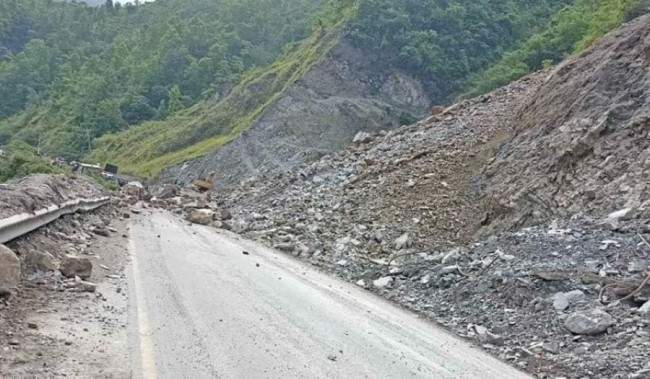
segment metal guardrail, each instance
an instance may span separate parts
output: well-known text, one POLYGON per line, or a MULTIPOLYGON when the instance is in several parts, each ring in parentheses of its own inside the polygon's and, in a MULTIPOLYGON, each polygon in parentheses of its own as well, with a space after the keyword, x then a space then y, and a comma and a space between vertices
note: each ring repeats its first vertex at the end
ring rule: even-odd
POLYGON ((37 229, 54 221, 63 215, 70 214, 80 211, 88 211, 93 210, 109 202, 109 196, 95 199, 78 199, 69 201, 59 205, 54 205, 44 209, 39 210, 33 213, 24 213, 0 220, 0 243, 5 243, 37 229))

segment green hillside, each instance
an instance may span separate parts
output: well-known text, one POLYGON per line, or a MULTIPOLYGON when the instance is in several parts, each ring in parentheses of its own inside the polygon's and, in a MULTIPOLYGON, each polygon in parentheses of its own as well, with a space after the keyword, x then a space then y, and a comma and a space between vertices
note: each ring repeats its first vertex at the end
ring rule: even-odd
POLYGON ((325 54, 338 38, 346 38, 355 46, 366 52, 365 59, 374 59, 377 70, 401 69, 423 80, 432 97, 442 102, 462 88, 463 79, 473 72, 485 67, 510 46, 534 32, 541 19, 549 19, 567 0, 542 1, 532 8, 522 1, 491 1, 478 4, 474 1, 459 1, 454 7, 445 5, 439 1, 414 1, 363 0, 331 2, 328 11, 332 16, 320 16, 315 33, 295 50, 266 69, 248 72, 244 80, 216 105, 207 100, 164 121, 147 123, 120 133, 107 135, 97 140, 97 149, 89 156, 91 160, 116 162, 130 172, 146 176, 156 175, 165 166, 202 155, 221 146, 249 127, 259 114, 308 68, 325 54), (463 60, 465 65, 450 64, 456 60, 463 60), (459 50, 459 43, 464 44, 464 48, 459 50))
POLYGON ((472 75, 468 81, 465 97, 470 97, 478 95, 507 84, 533 72, 560 62, 569 55, 583 51, 587 48, 599 37, 621 24, 647 12, 650 5, 650 0, 578 0, 572 5, 561 9, 552 19, 546 27, 529 38, 518 47, 508 52, 499 60, 485 71, 472 75))
POLYGON ((242 73, 255 67, 265 67, 283 53, 289 44, 302 40, 311 33, 311 16, 320 10, 325 0, 171 0, 135 5, 90 7, 84 4, 38 1, 7 0, 0 3, 0 145, 10 139, 22 139, 51 155, 62 155, 68 158, 79 158, 87 153, 93 139, 109 132, 116 132, 147 121, 165 119, 212 96, 222 88, 236 82, 242 73))
POLYGON ((342 7, 332 12, 328 22, 324 22, 313 34, 294 50, 267 67, 247 72, 237 86, 215 105, 211 99, 201 102, 162 121, 147 122, 120 133, 106 135, 97 140, 97 147, 87 158, 92 161, 110 161, 119 165, 122 169, 135 174, 151 177, 157 174, 166 166, 182 160, 197 157, 219 147, 233 139, 241 132, 249 128, 254 120, 293 83, 337 43, 340 35, 340 27, 351 17, 353 9, 342 7))
POLYGON ((114 162, 131 173, 152 176, 168 165, 207 153, 236 137, 342 38, 360 50, 376 72, 399 69, 422 81, 432 100, 446 104, 462 93, 475 96, 552 63, 586 47, 604 33, 648 8, 645 0, 185 0, 168 0, 138 5, 119 5, 92 7, 83 4, 11 0, 0 3, 0 145, 17 140, 25 141, 46 155, 114 162))

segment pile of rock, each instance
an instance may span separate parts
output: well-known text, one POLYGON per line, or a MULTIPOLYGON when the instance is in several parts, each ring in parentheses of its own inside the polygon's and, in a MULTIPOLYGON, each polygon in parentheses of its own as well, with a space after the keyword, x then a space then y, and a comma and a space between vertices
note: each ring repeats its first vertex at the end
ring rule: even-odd
POLYGON ((108 196, 108 192, 101 188, 90 178, 83 176, 45 175, 31 175, 20 179, 0 184, 0 219, 23 213, 29 213, 80 198, 91 199, 108 196))
POLYGON ((122 198, 125 203, 132 205, 140 201, 147 201, 151 200, 152 196, 142 183, 136 181, 132 181, 123 186, 121 190, 122 198))
POLYGON ((539 73, 479 98, 462 102, 419 123, 388 132, 357 135, 348 151, 323 157, 320 161, 263 181, 248 181, 232 192, 221 196, 220 204, 233 212, 233 230, 306 260, 436 320, 462 336, 476 340, 499 357, 534 373, 571 378, 594 377, 620 378, 637 377, 647 371, 650 287, 643 287, 650 247, 640 238, 650 233, 647 192, 647 172, 648 129, 643 105, 625 100, 649 92, 643 64, 650 18, 645 17, 604 39, 591 51, 554 70, 539 73))
POLYGON ((0 244, 0 292, 7 294, 14 292, 20 283, 20 279, 22 275, 32 280, 37 280, 63 290, 94 292, 97 284, 87 281, 91 278, 93 266, 91 258, 96 258, 96 252, 92 249, 93 243, 97 240, 115 235, 118 231, 110 225, 113 220, 118 219, 123 210, 112 203, 91 213, 79 213, 67 215, 52 223, 41 228, 37 231, 10 242, 6 247, 0 244))
POLYGON ((431 246, 442 247, 467 242, 483 221, 479 189, 476 182, 476 167, 487 161, 488 153, 498 146, 490 142, 490 136, 514 129, 514 124, 506 118, 515 114, 516 106, 529 96, 543 79, 542 75, 527 78, 484 97, 459 104, 440 116, 398 130, 370 135, 359 133, 353 145, 344 153, 327 155, 319 161, 281 176, 260 182, 249 182, 219 199, 242 227, 235 228, 282 250, 305 257, 320 265, 345 267, 339 263, 344 259, 348 265, 355 265, 358 256, 379 262, 397 254, 429 250, 431 246), (408 243, 398 242, 404 235, 408 235, 408 243))
MULTIPOLYGON (((555 218, 567 218, 580 213, 606 218, 609 213, 624 209, 624 218, 650 219, 650 200, 648 196, 648 168, 650 164, 650 121, 647 110, 650 105, 650 83, 647 79, 646 59, 650 43, 647 36, 650 32, 650 16, 643 16, 601 39, 588 51, 567 61, 551 72, 535 96, 530 98, 518 114, 520 124, 512 140, 504 146, 484 171, 490 224, 486 225, 487 233, 501 230, 505 227, 529 225, 555 218)), ((616 223, 606 222, 606 227, 619 228, 616 223)))

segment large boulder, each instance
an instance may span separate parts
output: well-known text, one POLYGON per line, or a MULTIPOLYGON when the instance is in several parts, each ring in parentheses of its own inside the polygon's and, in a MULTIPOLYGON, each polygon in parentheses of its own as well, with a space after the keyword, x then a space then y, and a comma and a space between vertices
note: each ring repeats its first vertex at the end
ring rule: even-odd
POLYGON ((608 328, 616 323, 615 319, 610 315, 604 311, 599 309, 593 309, 588 311, 572 313, 565 321, 565 327, 574 334, 581 335, 597 335, 606 332, 608 328))
POLYGON ((86 279, 90 278, 92 274, 92 270, 93 266, 90 260, 86 258, 82 258, 70 255, 66 255, 63 259, 60 265, 60 270, 63 275, 68 278, 73 278, 77 276, 82 279, 86 279))
POLYGON ((12 250, 1 244, 0 245, 0 295, 13 292, 12 291, 19 283, 21 276, 21 268, 20 261, 16 254, 12 250))
POLYGON ((185 218, 186 220, 192 223, 203 225, 207 225, 211 223, 215 217, 215 212, 209 209, 196 209, 192 208, 187 211, 185 218))
POLYGON ((136 198, 139 200, 143 200, 147 201, 152 197, 149 193, 140 182, 135 181, 128 183, 122 187, 122 195, 127 198, 136 198))
POLYGON ((174 185, 170 184, 166 184, 161 186, 160 186, 156 192, 155 191, 155 196, 159 199, 170 199, 176 197, 180 195, 180 191, 178 187, 174 185))

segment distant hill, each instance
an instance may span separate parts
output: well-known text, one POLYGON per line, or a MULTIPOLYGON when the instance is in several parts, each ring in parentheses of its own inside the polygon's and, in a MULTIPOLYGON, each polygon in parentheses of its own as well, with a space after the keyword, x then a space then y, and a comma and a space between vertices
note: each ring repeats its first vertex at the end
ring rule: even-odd
MULTIPOLYGON (((409 123, 428 112, 429 106, 449 104, 468 88, 475 95, 563 59, 567 55, 583 50, 602 34, 643 10, 648 0, 456 0, 452 1, 432 0, 167 0, 151 2, 145 6, 88 7, 75 3, 0 1, 0 145, 23 140, 45 155, 115 163, 128 172, 145 176, 195 176, 210 170, 219 172, 219 182, 235 184, 248 177, 272 174, 345 147, 359 130, 387 130, 409 123)), ((104 0, 87 0, 87 4, 104 4, 104 0)))

